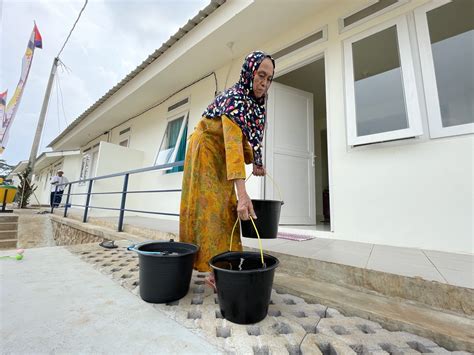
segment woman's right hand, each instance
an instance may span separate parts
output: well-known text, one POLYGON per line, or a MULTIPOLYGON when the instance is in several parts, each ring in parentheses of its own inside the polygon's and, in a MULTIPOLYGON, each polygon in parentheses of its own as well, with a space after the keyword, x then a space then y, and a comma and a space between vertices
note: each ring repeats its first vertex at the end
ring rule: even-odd
POLYGON ((250 216, 254 219, 258 218, 257 217, 254 211, 252 202, 249 196, 248 196, 247 193, 240 195, 238 199, 237 209, 238 217, 242 220, 249 220, 249 216, 250 216))
POLYGON ((255 164, 253 164, 253 175, 258 176, 264 176, 266 175, 266 171, 264 167, 265 166, 259 166, 255 164))

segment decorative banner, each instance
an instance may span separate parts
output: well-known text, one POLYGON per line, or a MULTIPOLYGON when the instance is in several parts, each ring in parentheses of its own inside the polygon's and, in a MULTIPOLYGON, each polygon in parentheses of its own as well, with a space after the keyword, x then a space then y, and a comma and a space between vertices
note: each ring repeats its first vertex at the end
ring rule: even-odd
MULTIPOLYGON (((0 137, 2 137, 4 136, 5 128, 4 129, 5 121, 5 110, 7 95, 8 90, 0 94, 0 137)), ((4 149, 3 147, 0 147, 0 154, 2 154, 4 149)))
POLYGON ((5 109, 6 101, 8 90, 0 94, 0 120, 2 123, 2 127, 3 125, 3 124, 5 116, 5 109))
POLYGON ((12 97, 8 103, 2 122, 2 127, 0 127, 0 145, 4 148, 7 143, 9 130, 17 112, 28 76, 32 61, 35 48, 42 48, 42 38, 35 23, 22 63, 22 67, 21 76, 16 89, 12 97))

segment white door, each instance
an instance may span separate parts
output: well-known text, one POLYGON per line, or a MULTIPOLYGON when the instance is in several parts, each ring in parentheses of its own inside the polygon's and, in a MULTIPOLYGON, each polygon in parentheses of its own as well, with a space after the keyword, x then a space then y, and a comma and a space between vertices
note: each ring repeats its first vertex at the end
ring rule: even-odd
POLYGON ((269 177, 265 178, 265 199, 280 199, 279 193, 281 193, 284 204, 281 211, 280 224, 312 225, 316 224, 315 197, 314 139, 313 94, 281 84, 274 82, 270 87, 267 105, 267 119, 265 158, 267 171, 276 183, 275 185, 269 177))

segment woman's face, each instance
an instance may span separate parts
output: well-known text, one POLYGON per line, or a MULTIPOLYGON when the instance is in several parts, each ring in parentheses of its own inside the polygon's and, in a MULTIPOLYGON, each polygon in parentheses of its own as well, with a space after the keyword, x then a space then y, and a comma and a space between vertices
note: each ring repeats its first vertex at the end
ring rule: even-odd
POLYGON ((255 98, 260 98, 266 94, 269 88, 273 78, 273 70, 274 70, 272 61, 268 58, 265 58, 261 63, 254 76, 253 81, 253 90, 255 98))

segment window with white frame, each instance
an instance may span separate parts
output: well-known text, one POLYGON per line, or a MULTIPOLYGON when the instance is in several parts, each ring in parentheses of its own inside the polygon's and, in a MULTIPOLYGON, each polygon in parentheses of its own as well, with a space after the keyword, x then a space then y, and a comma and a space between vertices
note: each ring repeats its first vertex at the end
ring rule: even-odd
MULTIPOLYGON (((160 165, 172 163, 184 160, 186 147, 187 128, 189 112, 184 112, 169 119, 167 125, 164 136, 160 145, 160 147, 155 159, 155 165, 160 165)), ((166 172, 169 173, 182 171, 184 167, 180 166, 178 167, 168 168, 166 172)))
POLYGON ((45 181, 44 182, 44 187, 43 189, 45 190, 49 190, 49 184, 48 173, 51 171, 45 170, 44 171, 41 175, 42 178, 44 176, 45 181))
POLYGON ((302 39, 296 41, 289 44, 272 54, 272 57, 276 60, 286 56, 291 53, 294 54, 299 51, 307 47, 307 46, 314 45, 318 43, 323 42, 327 40, 327 26, 322 27, 324 28, 319 29, 312 33, 306 36, 302 39))
POLYGON ((406 17, 401 17, 352 37, 344 41, 346 118, 347 122, 347 137, 349 145, 359 145, 406 138, 422 135, 420 112, 406 17))
POLYGON ((415 9, 415 20, 420 50, 420 56, 422 67, 423 82, 426 98, 430 137, 434 138, 455 135, 474 133, 474 0, 439 0, 415 9))
POLYGON ((125 129, 124 129, 119 132, 119 145, 125 147, 129 147, 131 131, 131 128, 129 127, 125 129))
POLYGON ((96 143, 92 148, 91 152, 90 167, 89 177, 95 177, 96 175, 98 162, 99 152, 99 144, 101 143, 96 143))
POLYGON ((392 10, 397 7, 403 5, 410 0, 370 0, 367 4, 362 7, 354 11, 339 19, 339 27, 341 32, 348 30, 354 27, 375 17, 392 10))
POLYGON ((90 165, 91 157, 90 153, 85 153, 82 158, 81 165, 80 175, 79 180, 81 180, 81 183, 80 181, 79 185, 83 185, 86 183, 82 181, 89 178, 90 165))

